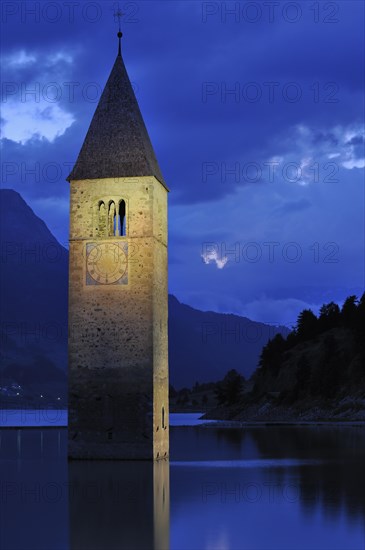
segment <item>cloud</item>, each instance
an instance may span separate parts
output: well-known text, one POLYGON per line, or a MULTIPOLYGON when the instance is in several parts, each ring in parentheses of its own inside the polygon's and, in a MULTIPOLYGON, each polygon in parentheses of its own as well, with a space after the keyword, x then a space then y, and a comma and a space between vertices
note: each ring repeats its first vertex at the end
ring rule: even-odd
POLYGON ((36 55, 27 53, 23 49, 13 53, 9 55, 4 57, 3 62, 3 67, 9 67, 19 69, 35 64, 37 60, 36 55))
POLYGON ((68 53, 63 51, 59 51, 51 54, 47 56, 47 62, 49 65, 53 65, 58 63, 60 62, 64 62, 68 64, 72 64, 74 60, 72 56, 68 53))
POLYGON ((357 168, 361 169, 365 167, 365 158, 357 158, 359 159, 350 158, 350 159, 343 162, 342 165, 344 168, 349 169, 357 168))
POLYGON ((275 214, 281 214, 294 213, 302 211, 307 209, 311 207, 311 202, 304 198, 300 198, 302 199, 289 201, 286 202, 275 210, 275 214))
POLYGON ((202 309, 239 314, 272 324, 293 324, 302 309, 309 308, 313 310, 332 300, 343 300, 348 294, 362 294, 363 280, 363 202, 362 175, 360 169, 353 173, 340 166, 337 182, 332 184, 293 185, 284 181, 278 181, 271 185, 242 185, 234 194, 198 207, 175 205, 170 206, 170 250, 181 259, 180 265, 170 265, 170 290, 184 302, 202 309), (206 269, 212 263, 214 268, 206 269))
POLYGON ((346 145, 360 145, 364 143, 364 136, 360 135, 352 136, 350 140, 346 142, 346 145))
POLYGON ((288 133, 289 137, 285 137, 276 143, 277 155, 266 161, 272 165, 277 175, 290 183, 301 185, 308 185, 312 183, 333 183, 336 179, 340 167, 350 170, 354 168, 365 168, 365 160, 362 145, 365 133, 364 125, 359 123, 353 123, 346 126, 339 125, 326 129, 311 127, 304 124, 295 125, 288 133))
POLYGON ((213 262, 215 263, 217 268, 219 269, 223 269, 227 263, 229 261, 228 260, 227 256, 221 256, 218 250, 214 247, 210 247, 212 248, 209 248, 200 255, 203 259, 204 263, 208 265, 213 262))
POLYGON ((34 52, 30 53, 22 49, 14 51, 3 58, 3 68, 12 70, 21 71, 37 64, 38 69, 51 68, 60 63, 72 64, 74 62, 74 58, 71 54, 64 50, 48 53, 47 55, 34 52))
POLYGON ((67 129, 72 125, 75 120, 72 114, 68 113, 57 104, 50 104, 45 99, 40 99, 39 102, 26 102, 10 101, 3 104, 2 115, 2 137, 24 145, 28 142, 34 139, 45 139, 52 143, 58 137, 64 134, 67 129))
POLYGON ((6 74, 2 95, 2 116, 1 120, 2 132, 2 137, 24 145, 28 142, 35 139, 45 139, 52 142, 69 128, 75 120, 74 116, 62 105, 62 95, 61 77, 65 69, 64 64, 69 65, 73 63, 73 56, 63 49, 45 54, 27 52, 23 49, 12 52, 4 58, 4 67, 6 74))

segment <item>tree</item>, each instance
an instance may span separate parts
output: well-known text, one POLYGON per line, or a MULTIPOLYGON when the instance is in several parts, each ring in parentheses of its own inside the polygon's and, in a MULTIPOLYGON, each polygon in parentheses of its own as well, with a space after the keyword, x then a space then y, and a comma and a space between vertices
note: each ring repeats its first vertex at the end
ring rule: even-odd
POLYGON ((178 392, 178 394, 177 403, 181 405, 186 405, 190 400, 190 391, 188 388, 184 388, 178 392))
POLYGON ((324 332, 331 329, 339 326, 340 322, 340 308, 335 302, 331 302, 323 305, 320 310, 320 315, 318 321, 318 326, 319 332, 324 332))
POLYGON ((358 344, 360 350, 365 354, 365 292, 361 297, 358 303, 357 310, 356 320, 355 333, 355 337, 358 344))
POLYGON ((317 335, 318 331, 318 319, 310 309, 305 309, 299 314, 297 324, 297 334, 299 341, 304 341, 309 340, 313 338, 317 335))
POLYGON ((296 377, 297 382, 296 383, 298 389, 301 393, 308 394, 308 390, 311 374, 311 368, 306 354, 302 354, 297 364, 296 377))
POLYGON ((339 353, 337 342, 332 335, 328 335, 325 339, 323 353, 321 360, 318 367, 318 389, 321 396, 329 398, 334 397, 340 387, 341 365, 341 359, 339 353))
POLYGON ((261 353, 259 364, 264 370, 269 370, 275 376, 278 372, 282 363, 282 355, 286 349, 286 342, 282 335, 279 333, 274 336, 274 339, 270 339, 264 347, 261 353))
POLYGON ((361 321, 365 323, 365 291, 358 302, 358 317, 360 320, 361 321))
POLYGON ((282 391, 280 397, 282 402, 286 403, 291 404, 297 400, 301 397, 308 397, 310 394, 311 372, 311 368, 306 354, 302 354, 297 362, 296 373, 296 381, 291 391, 282 391))
POLYGON ((354 295, 350 295, 345 301, 342 307, 341 312, 342 323, 345 328, 354 328, 356 324, 357 316, 357 297, 354 295))
POLYGON ((238 373, 234 368, 227 373, 222 381, 217 383, 216 393, 217 399, 220 404, 226 404, 230 405, 238 402, 241 395, 242 390, 244 386, 245 380, 243 376, 238 373))
POLYGON ((291 332, 288 335, 286 339, 286 349, 289 349, 297 345, 298 341, 298 336, 295 328, 293 328, 291 332))

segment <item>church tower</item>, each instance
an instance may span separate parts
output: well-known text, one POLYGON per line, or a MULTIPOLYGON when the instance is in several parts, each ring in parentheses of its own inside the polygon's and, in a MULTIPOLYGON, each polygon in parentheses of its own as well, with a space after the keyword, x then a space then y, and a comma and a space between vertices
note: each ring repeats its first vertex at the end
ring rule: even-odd
POLYGON ((119 52, 101 97, 75 165, 68 179, 70 187, 69 302, 69 457, 79 459, 146 459, 153 460, 169 457, 168 394, 168 347, 167 330, 168 300, 167 277, 167 200, 168 190, 158 164, 121 55, 121 32, 119 32, 119 52))

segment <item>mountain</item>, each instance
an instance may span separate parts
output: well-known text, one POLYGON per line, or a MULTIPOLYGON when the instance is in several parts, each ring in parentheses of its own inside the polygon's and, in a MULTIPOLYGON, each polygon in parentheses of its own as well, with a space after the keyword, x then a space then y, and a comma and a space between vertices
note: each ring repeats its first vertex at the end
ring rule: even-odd
POLYGON ((279 332, 285 336, 290 331, 285 327, 275 327, 261 323, 252 321, 244 317, 231 314, 224 314, 208 311, 204 312, 180 303, 175 297, 169 295, 169 348, 170 382, 175 388, 190 387, 196 382, 213 382, 223 379, 228 370, 235 369, 246 377, 250 376, 257 367, 259 356, 263 347, 269 339, 279 332))
MULTIPOLYGON (((18 193, 12 190, 0 190, 0 230, 1 252, 0 310, 1 320, 0 398, 10 397, 15 398, 46 395, 52 400, 58 397, 65 401, 67 392, 67 318, 68 282, 68 251, 60 245, 44 223, 32 210, 18 193)), ((290 331, 285 327, 275 327, 255 322, 241 316, 200 311, 182 303, 170 294, 169 299, 169 352, 170 382, 175 388, 190 387, 196 382, 210 382, 222 379, 228 370, 235 369, 247 377, 255 370, 263 345, 279 331, 285 336, 290 331)))
POLYGON ((67 312, 68 276, 68 252, 58 242, 41 219, 37 217, 19 194, 12 190, 0 190, 0 242, 1 246, 0 261, 1 270, 0 287, 1 345, 0 384, 1 388, 9 388, 15 383, 21 387, 14 390, 8 389, 9 394, 26 393, 41 395, 44 390, 52 398, 57 395, 65 399, 67 380, 67 312))

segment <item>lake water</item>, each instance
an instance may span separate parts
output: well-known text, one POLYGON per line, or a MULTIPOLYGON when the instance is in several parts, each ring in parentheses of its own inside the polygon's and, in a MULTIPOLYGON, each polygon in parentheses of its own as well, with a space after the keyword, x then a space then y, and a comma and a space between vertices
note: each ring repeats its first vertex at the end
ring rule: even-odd
POLYGON ((62 427, 22 429, 0 429, 0 546, 1 550, 148 550, 290 550, 364 550, 365 427, 345 426, 283 426, 232 428, 197 425, 197 416, 184 417, 171 415, 171 462, 147 463, 143 462, 67 461, 67 430, 62 427))

